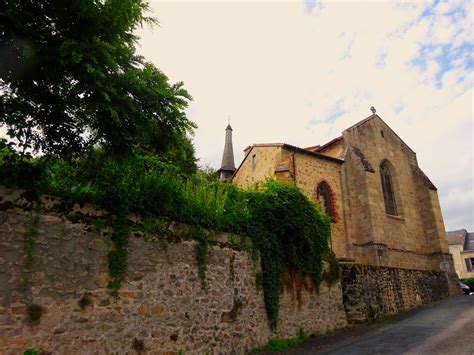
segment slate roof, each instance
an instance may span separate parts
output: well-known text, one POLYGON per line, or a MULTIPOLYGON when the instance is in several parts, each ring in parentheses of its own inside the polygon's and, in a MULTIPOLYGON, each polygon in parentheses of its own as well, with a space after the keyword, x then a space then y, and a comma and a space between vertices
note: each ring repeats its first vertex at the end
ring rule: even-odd
POLYGON ((226 129, 226 133, 224 149, 221 166, 219 170, 217 171, 229 171, 233 172, 236 170, 235 166, 233 150, 232 137, 232 129, 229 123, 226 129), (230 134, 227 134, 227 131, 230 131, 230 134))
POLYGON ((374 173, 375 171, 370 163, 364 155, 359 148, 352 146, 351 145, 351 149, 357 157, 359 161, 363 167, 365 171, 371 172, 374 173))
POLYGON ((343 138, 344 137, 340 136, 324 144, 315 150, 319 152, 331 146, 336 143, 340 142, 343 138))
POLYGON ((416 165, 410 164, 411 167, 413 172, 420 177, 420 178, 423 182, 424 185, 429 189, 437 191, 437 189, 436 187, 421 169, 416 165))
MULTIPOLYGON (((459 230, 449 231, 446 233, 449 246, 450 245, 458 245, 460 244, 464 246, 466 241, 466 238, 468 234, 466 229, 461 229, 459 230)), ((470 233, 471 235, 474 233, 470 233)))
POLYGON ((464 247, 464 251, 474 251, 474 233, 468 233, 466 238, 464 247))

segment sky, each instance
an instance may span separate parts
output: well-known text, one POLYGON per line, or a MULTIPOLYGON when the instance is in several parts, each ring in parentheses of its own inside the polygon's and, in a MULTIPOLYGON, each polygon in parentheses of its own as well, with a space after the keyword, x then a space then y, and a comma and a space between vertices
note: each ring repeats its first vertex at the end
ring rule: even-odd
POLYGON ((370 107, 375 106, 377 113, 417 154, 419 165, 437 187, 446 230, 466 228, 474 233, 473 96, 473 2, 452 0, 447 2, 342 1, 161 1, 151 0, 151 15, 159 20, 159 27, 145 27, 135 33, 140 37, 138 51, 159 68, 174 82, 182 81, 193 98, 187 110, 187 117, 198 125, 193 139, 200 165, 219 168, 222 157, 226 127, 230 115, 236 165, 243 161, 243 148, 255 143, 286 143, 302 147, 322 144, 340 135, 343 130, 370 115, 370 107))

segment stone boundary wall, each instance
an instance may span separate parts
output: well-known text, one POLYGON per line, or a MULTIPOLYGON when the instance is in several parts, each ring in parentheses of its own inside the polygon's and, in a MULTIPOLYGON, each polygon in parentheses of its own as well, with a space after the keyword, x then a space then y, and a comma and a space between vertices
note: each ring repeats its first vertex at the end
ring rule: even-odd
POLYGON ((110 228, 99 228, 88 218, 92 216, 108 218, 104 213, 87 206, 74 206, 69 214, 58 212, 62 203, 53 197, 41 196, 43 213, 35 210, 24 193, 2 188, 0 192, 2 209, 0 213, 0 354, 22 354, 26 348, 34 348, 48 354, 84 354, 135 353, 132 343, 143 341, 144 349, 141 353, 166 354, 244 353, 256 347, 265 345, 269 339, 295 337, 302 327, 307 334, 322 333, 347 326, 340 283, 329 286, 323 283, 319 293, 302 289, 300 298, 296 294, 296 288, 283 288, 280 301, 280 317, 277 331, 273 332, 269 329, 263 298, 263 290, 256 286, 256 275, 259 271, 259 263, 252 260, 247 252, 234 249, 227 235, 215 233, 209 249, 206 275, 207 291, 202 290, 195 253, 196 242, 189 237, 189 227, 176 224, 168 226, 173 238, 165 241, 138 233, 132 233, 129 239, 128 273, 117 300, 112 297, 106 287, 109 280, 107 254, 110 249, 110 228), (39 321, 32 321, 27 312, 36 311, 32 305, 39 305, 43 311, 39 321), (80 299, 90 299, 83 309, 79 305, 80 299), (31 268, 24 267, 31 253, 31 268))
POLYGON ((423 305, 440 300, 453 294, 459 294, 459 286, 455 288, 456 282, 452 275, 442 272, 404 269, 375 266, 352 264, 342 264, 342 277, 341 281, 343 292, 343 301, 348 323, 360 323, 376 319, 380 317, 401 312, 423 305))
MULTIPOLYGON (((132 344, 143 342, 144 350, 140 353, 165 354, 245 353, 254 348, 265 345, 269 339, 295 337, 302 327, 306 334, 318 334, 344 327, 349 323, 359 322, 408 309, 449 296, 450 290, 444 273, 347 264, 342 264, 342 279, 331 286, 323 282, 319 294, 308 288, 303 279, 286 277, 280 296, 280 316, 276 332, 270 330, 266 315, 262 289, 258 287, 256 275, 260 272, 259 262, 253 260, 248 253, 235 248, 235 236, 209 231, 213 242, 209 245, 206 277, 207 290, 202 290, 195 253, 196 243, 191 237, 188 226, 174 223, 168 224, 167 240, 139 232, 131 233, 129 240, 128 273, 117 300, 113 298, 106 286, 109 280, 107 255, 111 247, 110 240, 111 228, 107 226, 112 216, 89 205, 67 204, 60 199, 44 195, 40 196, 40 209, 36 209, 27 192, 0 187, 0 354, 21 354, 30 347, 48 354, 72 354, 136 353, 132 344), (42 314, 38 321, 32 321, 27 312, 35 311, 34 305, 41 306, 42 314), (102 223, 95 223, 99 217, 102 223)), ((129 223, 141 224, 141 216, 129 216, 129 223)), ((451 294, 456 293, 456 279, 450 282, 451 294)))

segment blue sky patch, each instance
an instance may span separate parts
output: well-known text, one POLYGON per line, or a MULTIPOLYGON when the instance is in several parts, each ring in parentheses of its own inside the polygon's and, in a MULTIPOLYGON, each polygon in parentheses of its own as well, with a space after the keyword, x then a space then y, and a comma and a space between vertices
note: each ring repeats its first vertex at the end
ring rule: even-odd
POLYGON ((316 7, 321 9, 324 7, 321 1, 319 0, 306 0, 304 1, 305 5, 305 11, 307 14, 311 14, 316 7))
POLYGON ((342 115, 347 112, 347 111, 342 108, 343 104, 343 99, 340 99, 327 111, 324 117, 325 118, 319 119, 313 118, 308 121, 307 120, 307 125, 311 126, 320 124, 329 123, 336 121, 336 119, 342 115))

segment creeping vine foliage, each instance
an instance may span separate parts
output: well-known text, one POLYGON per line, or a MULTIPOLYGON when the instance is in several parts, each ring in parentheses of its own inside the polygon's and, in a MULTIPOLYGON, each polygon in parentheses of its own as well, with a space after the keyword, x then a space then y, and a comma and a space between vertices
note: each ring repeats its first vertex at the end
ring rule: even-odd
MULTIPOLYGON (((202 227, 248 236, 241 239, 232 237, 228 240, 234 249, 248 251, 254 261, 260 256, 261 272, 256 277, 256 284, 263 289, 264 300, 270 326, 275 329, 278 320, 279 298, 283 273, 296 273, 311 280, 317 288, 322 278, 322 259, 329 254, 328 242, 330 233, 330 220, 307 199, 297 187, 271 180, 252 190, 243 190, 233 185, 205 179, 198 175, 187 176, 176 166, 164 163, 155 157, 135 155, 120 158, 97 150, 74 160, 46 159, 26 157, 20 158, 6 146, 0 149, 0 180, 12 184, 14 180, 19 187, 26 187, 39 193, 46 193, 62 197, 69 203, 92 203, 110 212, 113 217, 113 233, 111 237, 111 249, 108 255, 110 279, 108 287, 116 297, 119 289, 126 276, 129 226, 126 218, 129 213, 137 213, 148 217, 141 229, 146 234, 165 234, 166 226, 162 221, 175 221, 192 225, 192 237, 198 242, 195 250, 202 289, 206 289, 206 268, 209 239, 202 227), (34 168, 38 177, 32 187, 31 182, 12 179, 21 171, 28 171, 34 168)), ((337 276, 338 268, 335 262, 327 276, 337 276)), ((99 231, 104 227, 100 220, 94 227, 99 231)))
POLYGON ((111 239, 113 243, 113 248, 108 252, 109 274, 111 278, 107 286, 111 291, 111 294, 115 297, 117 297, 121 284, 125 278, 127 269, 128 239, 128 226, 127 228, 125 217, 119 215, 114 222, 113 229, 113 233, 111 239))
POLYGON ((283 270, 295 271, 304 277, 310 277, 317 289, 322 279, 322 259, 329 251, 328 242, 330 234, 330 222, 327 216, 320 212, 301 192, 296 186, 282 183, 272 180, 268 180, 262 187, 249 195, 249 202, 252 213, 249 223, 249 233, 260 252, 262 273, 262 283, 264 294, 265 305, 271 328, 275 329, 277 324, 279 307, 279 294, 283 270))
POLYGON ((29 278, 27 272, 31 271, 33 264, 33 259, 35 247, 37 243, 35 238, 38 234, 38 227, 40 219, 39 215, 40 209, 36 206, 34 214, 32 218, 31 223, 27 230, 26 235, 26 246, 25 255, 22 266, 24 273, 21 280, 22 286, 25 290, 28 284, 29 278))
POLYGON ((195 249, 196 253, 196 257, 198 264, 198 272, 201 283, 201 288, 206 291, 206 274, 207 262, 208 242, 208 238, 204 231, 200 227, 194 226, 191 229, 191 235, 197 242, 195 249))

